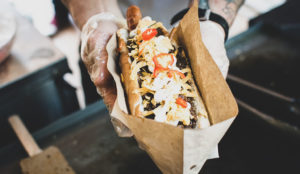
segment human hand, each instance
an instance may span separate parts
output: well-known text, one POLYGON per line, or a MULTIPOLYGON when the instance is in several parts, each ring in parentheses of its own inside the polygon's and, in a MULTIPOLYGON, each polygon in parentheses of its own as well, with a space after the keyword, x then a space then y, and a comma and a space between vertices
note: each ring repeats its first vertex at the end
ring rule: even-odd
MULTIPOLYGON (((200 27, 202 38, 202 40, 207 48, 212 57, 218 66, 223 75, 224 79, 227 76, 229 64, 229 61, 227 57, 224 42, 225 33, 222 27, 217 23, 207 20, 209 21, 201 21, 200 23, 200 27)), ((229 26, 231 26, 236 16, 238 11, 245 1, 246 0, 209 0, 208 5, 212 12, 213 12, 220 15, 221 16, 225 19, 229 26)), ((191 2, 194 0, 191 0, 190 4, 194 4, 191 2)))
MULTIPOLYGON (((209 20, 207 21, 201 21, 200 23, 200 27, 202 38, 202 40, 215 62, 218 66, 223 75, 224 79, 227 76, 229 64, 229 61, 227 57, 224 43, 225 33, 223 29, 218 23, 209 20)), ((230 27, 232 24, 235 18, 238 11, 245 1, 246 0, 208 0, 208 5, 211 11, 223 17, 230 27)), ((194 0, 190 0, 189 7, 190 7, 194 4, 194 0)))
POLYGON ((111 112, 117 95, 115 84, 114 80, 110 74, 107 69, 107 64, 108 54, 106 48, 107 43, 113 34, 118 30, 118 26, 115 22, 108 20, 102 20, 91 23, 91 25, 87 25, 83 28, 83 32, 86 34, 84 38, 82 38, 81 56, 84 63, 87 69, 89 74, 92 81, 96 87, 98 92, 102 97, 109 111, 111 112))
POLYGON ((201 21, 200 24, 200 28, 202 39, 203 42, 212 57, 222 73, 223 77, 226 78, 228 72, 229 62, 226 52, 224 43, 225 33, 223 29, 219 24, 212 21, 201 21))
POLYGON ((118 5, 118 0, 84 0, 86 1, 78 0, 61 0, 68 9, 76 25, 81 31, 82 40, 81 49, 81 55, 82 59, 85 64, 88 71, 90 75, 91 79, 97 88, 98 93, 102 96, 107 106, 109 111, 111 111, 116 97, 116 93, 115 84, 111 76, 108 71, 106 66, 108 57, 106 49, 106 45, 113 33, 117 31, 118 27, 118 23, 117 19, 123 18, 121 11, 118 5))

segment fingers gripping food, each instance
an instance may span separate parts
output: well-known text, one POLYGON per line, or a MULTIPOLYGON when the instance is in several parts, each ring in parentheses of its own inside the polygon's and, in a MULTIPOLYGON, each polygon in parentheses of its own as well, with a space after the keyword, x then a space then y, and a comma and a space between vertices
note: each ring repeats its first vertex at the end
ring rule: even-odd
POLYGON ((150 118, 160 122, 164 122, 169 124, 192 128, 199 127, 207 127, 209 124, 208 115, 200 95, 194 81, 189 62, 182 47, 168 37, 169 33, 161 23, 153 20, 149 17, 142 18, 139 8, 135 6, 128 7, 126 16, 127 18, 128 29, 119 29, 117 33, 118 41, 118 49, 120 56, 121 78, 124 85, 131 114, 140 117, 150 118))

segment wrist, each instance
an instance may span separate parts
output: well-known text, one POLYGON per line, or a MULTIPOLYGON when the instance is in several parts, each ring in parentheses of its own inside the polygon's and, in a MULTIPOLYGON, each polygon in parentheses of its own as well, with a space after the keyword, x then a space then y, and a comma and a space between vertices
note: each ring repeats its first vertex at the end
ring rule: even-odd
MULTIPOLYGON (((214 25, 218 27, 216 28, 222 29, 224 36, 223 38, 225 42, 226 41, 228 37, 229 25, 225 18, 221 16, 220 15, 213 12, 212 13, 210 9, 204 9, 198 8, 198 12, 199 20, 202 21, 209 21, 213 22, 214 25)), ((171 25, 175 24, 178 21, 182 19, 184 15, 188 12, 189 9, 184 9, 176 14, 171 20, 171 25)))
POLYGON ((126 26, 126 20, 122 17, 118 17, 113 14, 109 12, 101 12, 90 17, 83 26, 82 29, 82 34, 85 32, 91 32, 91 30, 98 30, 98 29, 105 33, 113 33, 119 28, 127 27, 126 26), (102 26, 99 28, 100 24, 102 26))
POLYGON ((235 18, 236 14, 230 14, 230 15, 227 13, 223 12, 223 10, 221 9, 211 9, 212 12, 217 14, 224 18, 226 22, 227 22, 229 26, 231 26, 235 18))
POLYGON ((209 0, 209 6, 212 12, 213 12, 221 16, 226 20, 229 25, 230 26, 231 26, 241 5, 244 3, 244 0, 209 0))
POLYGON ((63 0, 63 2, 67 7, 75 23, 80 30, 81 30, 84 25, 88 20, 88 19, 96 14, 101 13, 108 12, 113 14, 118 17, 122 17, 122 14, 120 10, 118 5, 117 0, 84 0, 86 1, 78 0, 63 0))

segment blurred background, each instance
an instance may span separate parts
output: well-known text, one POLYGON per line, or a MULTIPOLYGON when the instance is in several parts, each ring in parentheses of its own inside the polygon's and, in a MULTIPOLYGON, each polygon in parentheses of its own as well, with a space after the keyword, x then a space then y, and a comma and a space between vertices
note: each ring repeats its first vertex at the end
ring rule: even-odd
MULTIPOLYGON (((84 69, 83 65, 78 64, 80 58, 79 54, 80 32, 75 26, 67 11, 59 0, 0 0, 0 162, 0 173, 21 173, 19 165, 20 159, 28 157, 8 123, 7 118, 13 114, 18 114, 21 118, 42 148, 52 145, 58 146, 76 173, 161 173, 144 151, 140 150, 133 138, 119 138, 114 131, 105 107, 92 86, 88 86, 80 69, 84 69)), ((240 111, 239 115, 220 143, 219 147, 220 159, 208 160, 200 173, 205 174, 215 174, 292 173, 299 173, 300 145, 300 90, 299 76, 300 72, 300 22, 299 1, 293 0, 247 0, 241 8, 229 32, 229 39, 226 43, 227 53, 231 63, 227 81, 237 99, 240 111)), ((160 19, 157 12, 157 18, 168 26, 169 20, 177 12, 185 7, 182 1, 174 1, 173 6, 164 19, 160 19)), ((123 13, 128 3, 140 4, 138 1, 120 1, 123 13)), ((142 9, 147 16, 152 13, 142 9)), ((165 3, 161 2, 162 9, 165 3)))

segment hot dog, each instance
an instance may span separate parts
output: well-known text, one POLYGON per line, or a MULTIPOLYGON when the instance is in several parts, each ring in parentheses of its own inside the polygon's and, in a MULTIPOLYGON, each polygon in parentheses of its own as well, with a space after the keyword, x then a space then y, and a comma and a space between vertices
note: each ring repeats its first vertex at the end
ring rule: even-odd
POLYGON ((165 27, 159 22, 154 21, 149 17, 142 18, 142 14, 137 6, 130 6, 126 13, 128 29, 123 28, 118 30, 117 33, 119 60, 121 71, 121 77, 127 97, 130 113, 135 116, 149 118, 162 122, 178 126, 193 128, 200 127, 207 127, 209 123, 208 115, 194 80, 188 59, 183 48, 174 41, 169 38, 169 34, 165 27))

